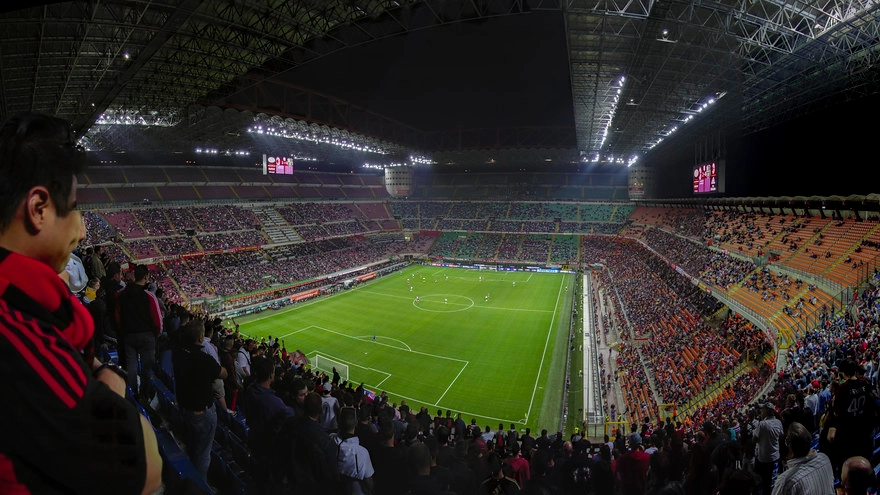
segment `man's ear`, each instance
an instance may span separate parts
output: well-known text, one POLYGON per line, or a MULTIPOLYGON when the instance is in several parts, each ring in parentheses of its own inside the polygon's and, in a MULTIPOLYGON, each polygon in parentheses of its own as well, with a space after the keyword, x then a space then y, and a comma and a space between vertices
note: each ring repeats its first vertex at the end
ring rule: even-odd
POLYGON ((25 224, 30 234, 36 235, 43 230, 45 223, 47 211, 51 203, 49 192, 44 186, 35 186, 28 191, 24 204, 24 214, 25 224))

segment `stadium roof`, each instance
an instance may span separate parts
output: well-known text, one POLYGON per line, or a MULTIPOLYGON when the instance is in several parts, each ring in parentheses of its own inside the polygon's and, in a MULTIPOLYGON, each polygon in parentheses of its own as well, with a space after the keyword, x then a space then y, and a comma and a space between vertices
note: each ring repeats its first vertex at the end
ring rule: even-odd
POLYGON ((0 8, 0 115, 35 110, 69 119, 91 149, 120 152, 156 151, 266 152, 271 135, 284 135, 285 153, 321 160, 340 159, 340 148, 360 157, 381 149, 377 164, 424 155, 436 161, 485 159, 485 150, 529 149, 528 160, 551 155, 553 160, 610 160, 629 162, 714 109, 713 101, 727 101, 715 119, 737 119, 745 133, 758 131, 817 110, 879 92, 880 3, 873 1, 802 1, 756 0, 704 2, 662 1, 426 0, 161 0, 155 1, 107 0, 83 2, 46 2, 24 9, 0 8))

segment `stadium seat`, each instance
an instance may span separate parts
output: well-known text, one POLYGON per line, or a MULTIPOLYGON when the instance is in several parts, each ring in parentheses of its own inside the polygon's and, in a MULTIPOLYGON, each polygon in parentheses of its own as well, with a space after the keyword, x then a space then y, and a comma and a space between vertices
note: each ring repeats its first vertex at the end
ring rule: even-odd
POLYGON ((156 390, 159 404, 159 412, 169 423, 172 430, 176 430, 182 424, 182 420, 179 409, 177 405, 175 396, 165 385, 161 379, 154 375, 153 380, 153 384, 156 390))
POLYGON ((230 429, 232 433, 247 444, 249 428, 246 422, 246 418, 240 413, 235 416, 231 417, 230 425, 230 429))
POLYGON ((159 450, 163 460, 163 482, 166 486, 166 493, 190 493, 213 494, 213 491, 202 478, 170 432, 166 429, 161 428, 156 430, 156 434, 159 450), (188 490, 183 492, 184 486, 188 490))
POLYGON ((250 470, 252 466, 253 460, 251 452, 246 442, 236 435, 231 433, 228 438, 230 449, 236 462, 246 471, 250 470))
POLYGON ((232 453, 229 449, 222 448, 215 440, 211 454, 211 465, 209 473, 209 477, 215 485, 224 487, 223 493, 233 495, 246 495, 251 492, 250 487, 251 482, 250 475, 236 462, 232 453))
POLYGON ((232 434, 227 426, 223 424, 218 423, 215 433, 215 440, 219 445, 220 449, 229 449, 231 442, 230 438, 232 434))

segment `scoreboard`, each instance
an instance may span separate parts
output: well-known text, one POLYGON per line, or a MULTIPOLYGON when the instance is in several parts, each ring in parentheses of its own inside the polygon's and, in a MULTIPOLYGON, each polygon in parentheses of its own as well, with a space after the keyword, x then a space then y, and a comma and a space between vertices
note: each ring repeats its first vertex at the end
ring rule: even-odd
POLYGON ((294 164, 293 159, 289 157, 273 156, 268 156, 264 154, 263 157, 263 171, 264 175, 268 174, 291 175, 294 173, 294 164))
POLYGON ((709 163, 698 165, 693 168, 693 193, 698 194, 719 192, 719 171, 716 162, 709 163))

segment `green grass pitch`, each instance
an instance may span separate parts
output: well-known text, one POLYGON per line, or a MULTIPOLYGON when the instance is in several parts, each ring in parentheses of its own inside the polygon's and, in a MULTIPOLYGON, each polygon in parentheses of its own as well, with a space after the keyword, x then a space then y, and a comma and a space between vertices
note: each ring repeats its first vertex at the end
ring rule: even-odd
POLYGON ((377 392, 386 391, 394 403, 405 399, 412 409, 427 406, 432 415, 439 409, 460 412, 467 423, 474 417, 482 427, 487 423, 495 430, 499 422, 553 431, 559 426, 574 275, 568 274, 485 271, 418 265, 339 293, 278 311, 268 311, 238 320, 242 334, 257 337, 272 335, 283 340, 289 352, 299 348, 313 361, 316 353, 348 365, 350 380, 377 392))

